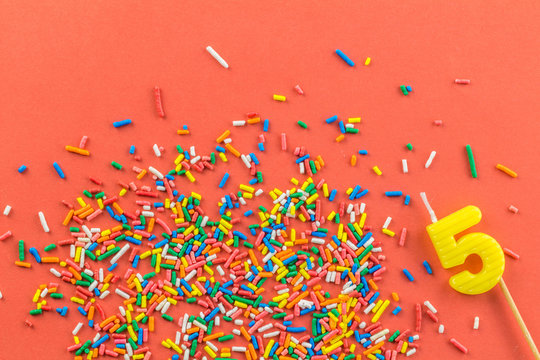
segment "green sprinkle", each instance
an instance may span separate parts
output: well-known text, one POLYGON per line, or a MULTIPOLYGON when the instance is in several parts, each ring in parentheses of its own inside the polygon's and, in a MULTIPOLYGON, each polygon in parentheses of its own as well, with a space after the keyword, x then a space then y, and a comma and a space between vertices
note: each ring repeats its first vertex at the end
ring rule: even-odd
POLYGON ((24 261, 25 259, 25 253, 24 240, 19 240, 19 259, 20 261, 24 261))
POLYGON ((43 310, 42 312, 42 309, 34 309, 29 311, 30 315, 38 315, 42 314, 43 310))
POLYGON ((306 123, 300 120, 297 122, 299 126, 305 129, 307 129, 307 127, 308 127, 306 123))
POLYGON ((83 193, 83 194, 89 198, 92 198, 93 196, 88 190, 84 190, 83 193))
POLYGON ((63 298, 63 294, 59 293, 50 293, 50 297, 56 299, 61 299, 63 298))
POLYGON ((413 147, 411 143, 409 143, 405 146, 409 149, 408 150, 412 151, 413 149, 413 147))
POLYGON ((78 232, 80 231, 78 227, 70 227, 69 230, 71 232, 78 232))
POLYGON ((408 95, 408 92, 405 86, 406 85, 400 85, 400 88, 403 94, 404 95, 408 95))
POLYGON ((171 322, 173 321, 173 317, 169 316, 171 315, 166 314, 162 314, 162 318, 171 322))
POLYGON ((233 334, 229 334, 218 338, 218 342, 222 342, 233 339, 234 337, 234 335, 233 334))
POLYGON ((112 160, 111 165, 118 170, 121 170, 122 169, 122 165, 121 165, 118 163, 114 161, 113 162, 112 160))
POLYGON ((476 167, 474 158, 471 147, 468 143, 466 146, 466 150, 470 166, 471 172, 473 178, 477 178, 478 177, 476 167))
POLYGON ((56 245, 54 244, 50 244, 48 245, 44 248, 44 252, 45 251, 47 252, 52 250, 56 248, 56 245))

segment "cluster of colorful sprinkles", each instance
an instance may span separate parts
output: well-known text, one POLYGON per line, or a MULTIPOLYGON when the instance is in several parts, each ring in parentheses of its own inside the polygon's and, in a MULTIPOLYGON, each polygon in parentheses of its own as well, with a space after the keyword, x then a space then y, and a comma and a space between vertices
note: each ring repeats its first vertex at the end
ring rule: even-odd
MULTIPOLYGON (((58 252, 60 248, 69 248, 69 256, 63 260, 58 257, 44 257, 36 247, 25 250, 24 241, 19 242, 19 266, 32 267, 24 255, 27 251, 37 263, 53 264, 49 271, 63 282, 74 286, 74 295, 69 297, 81 319, 73 331, 74 344, 67 348, 78 359, 91 359, 103 355, 128 359, 151 359, 149 338, 159 318, 179 325, 175 336, 163 340, 162 345, 172 351, 171 359, 234 359, 238 358, 291 359, 395 359, 400 354, 411 355, 417 352, 419 335, 411 330, 390 330, 381 323, 382 316, 396 316, 402 311, 397 294, 386 300, 377 285, 386 269, 383 265, 382 242, 376 240, 371 226, 366 225, 366 204, 358 201, 369 192, 357 184, 345 191, 346 201, 336 202, 337 189, 332 189, 325 180, 313 178, 325 167, 321 156, 314 157, 302 145, 291 150, 304 181, 292 177, 290 189, 272 189, 266 193, 259 187, 263 180, 262 173, 256 169, 260 161, 254 153, 245 154, 233 146, 231 132, 227 130, 217 138, 216 154, 197 155, 194 145, 187 150, 177 145, 178 154, 170 171, 164 174, 150 165, 146 170, 133 166, 135 179, 127 183, 120 182, 122 189, 116 194, 107 194, 100 188, 102 181, 95 178, 90 179, 97 187, 85 190, 74 204, 64 201, 69 210, 63 222, 69 228, 70 237, 47 246, 43 252, 58 252), (219 218, 211 220, 203 208, 203 195, 193 192, 182 194, 179 183, 196 182, 195 174, 215 170, 218 161, 229 162, 227 155, 239 158, 253 177, 249 184, 239 184, 237 191, 225 194, 219 203, 219 218), (109 296, 122 301, 116 312, 107 314, 102 304, 109 296), (81 339, 78 332, 87 327, 96 332, 94 337, 81 339), (271 202, 271 206, 249 206, 255 197, 271 202), (111 219, 119 224, 101 227, 97 222, 110 223, 111 219), (224 323, 232 323, 234 330, 225 332, 224 323), (134 205, 126 204, 128 197, 135 197, 134 205), (129 269, 121 269, 127 260, 129 269)), ((62 299, 58 283, 39 285, 33 299, 35 306, 29 313, 36 317, 54 309, 45 298, 62 299)), ((263 124, 263 132, 259 137, 259 150, 264 152, 269 120, 261 121, 257 114, 249 114, 244 124, 263 124)), ((389 218, 382 227, 383 234, 394 237, 389 218)), ((229 187, 229 173, 225 173, 219 184, 220 188, 229 187)), ((66 316, 68 306, 55 308, 58 315, 66 316)), ((385 194, 390 197, 403 196, 402 191, 390 191, 385 194)))

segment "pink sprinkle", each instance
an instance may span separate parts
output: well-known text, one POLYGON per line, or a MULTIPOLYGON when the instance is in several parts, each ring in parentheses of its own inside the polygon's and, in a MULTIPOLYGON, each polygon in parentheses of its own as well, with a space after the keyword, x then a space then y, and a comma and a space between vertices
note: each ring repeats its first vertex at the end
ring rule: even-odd
POLYGON ((407 231, 408 230, 404 227, 401 232, 400 238, 399 241, 399 246, 404 246, 406 238, 407 231))
POLYGON ((159 87, 155 86, 154 89, 154 93, 156 110, 159 116, 163 118, 165 115, 163 108, 161 96, 161 91, 159 87))
POLYGON ((11 235, 12 237, 12 233, 11 231, 7 231, 7 232, 0 236, 0 241, 2 241, 10 237, 11 235))
POLYGON ((519 210, 515 206, 511 205, 510 205, 508 209, 510 211, 516 214, 517 214, 519 210))
POLYGON ((463 345, 456 340, 457 339, 451 338, 450 341, 453 345, 461 351, 466 354, 468 353, 468 349, 463 345))
POLYGON ((281 136, 281 148, 283 151, 287 150, 287 144, 286 133, 282 133, 281 136))
POLYGON ((416 332, 420 332, 421 328, 422 317, 421 304, 417 303, 416 306, 416 332))
POLYGON ((84 149, 88 140, 88 136, 83 136, 81 139, 80 143, 79 148, 84 149))
POLYGON ((442 120, 434 120, 434 124, 437 126, 442 126, 443 122, 442 120))
POLYGON ((503 252, 507 255, 517 260, 519 260, 520 256, 518 254, 511 250, 507 248, 503 248, 503 252))
POLYGON ((299 85, 296 85, 294 88, 295 91, 300 95, 304 95, 304 91, 302 89, 299 85))
POLYGON ((458 84, 466 85, 470 84, 471 81, 468 79, 455 79, 455 83, 458 84))

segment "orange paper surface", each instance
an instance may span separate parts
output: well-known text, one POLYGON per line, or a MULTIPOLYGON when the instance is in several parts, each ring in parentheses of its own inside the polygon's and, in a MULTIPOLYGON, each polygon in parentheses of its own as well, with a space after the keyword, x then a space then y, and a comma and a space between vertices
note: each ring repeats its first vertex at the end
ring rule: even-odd
MULTIPOLYGON (((261 167, 266 185, 284 187, 291 176, 298 176, 293 157, 280 151, 279 133, 288 133, 289 147, 305 145, 311 154, 322 154, 327 166, 318 176, 342 191, 359 183, 371 191, 366 197, 369 225, 380 227, 388 215, 394 219, 390 228, 397 232, 408 227, 406 247, 399 247, 396 239, 377 233, 383 244, 387 270, 379 287, 384 298, 397 291, 403 311, 396 317, 386 313, 381 320, 389 328, 414 328, 414 303, 429 300, 437 307, 446 334, 437 334, 438 325, 424 317, 417 359, 450 359, 465 357, 448 340, 453 336, 470 349, 467 359, 531 359, 528 347, 499 288, 478 296, 467 296, 453 291, 446 281, 456 270, 442 270, 424 227, 431 221, 417 194, 425 190, 439 218, 470 204, 483 211, 483 220, 471 230, 485 232, 522 256, 518 261, 506 257, 505 280, 534 338, 540 338, 537 235, 535 227, 538 217, 538 103, 538 8, 534 1, 484 3, 479 1, 295 2, 158 1, 154 2, 38 1, 3 1, 0 13, 0 155, 0 211, 8 203, 14 208, 8 218, 0 214, 0 234, 10 229, 15 235, 0 243, 0 321, 0 359, 72 359, 65 347, 74 343, 70 331, 83 319, 72 304, 65 319, 54 312, 31 318, 32 297, 38 285, 56 280, 45 265, 32 264, 31 270, 16 267, 19 239, 41 250, 45 245, 70 236, 61 224, 67 210, 59 200, 73 200, 91 186, 88 175, 103 178, 107 192, 120 190, 117 180, 133 180, 132 165, 169 169, 175 155, 174 145, 195 146, 201 154, 214 150, 216 137, 251 110, 272 121, 261 167), (323 121, 333 115, 362 118, 358 133, 337 144, 338 128, 323 121), (88 135, 89 158, 67 152, 64 145, 78 146, 82 135, 88 135), (161 86, 166 119, 156 116, 152 91, 155 85, 161 86), (411 206, 403 206, 403 199, 387 199, 382 192, 399 189, 412 196, 411 206), (472 179, 464 145, 471 144, 477 164, 478 178, 472 179), (210 44, 231 66, 223 69, 204 49, 210 44), (348 161, 360 148, 370 151, 352 169, 348 161), (515 180, 494 168, 498 162, 519 173, 515 180), (52 232, 44 234, 36 213, 43 210, 52 232), (335 55, 337 47, 357 63, 351 68, 335 55), (138 164, 127 152, 133 143, 144 160, 138 164), (134 124, 117 130, 111 122, 131 118, 134 124), (159 160, 151 151, 154 143, 167 148, 159 160), (57 160, 67 177, 62 181, 51 166, 57 160), (432 149, 438 152, 429 170, 423 167, 432 149), (401 273, 406 267, 417 279, 410 284, 401 273), (421 264, 427 259, 435 273, 428 277, 421 264), (399 85, 412 85, 413 93, 403 97, 399 85), (471 85, 454 85, 455 78, 471 79, 471 85), (401 173, 402 158, 408 159, 409 174, 401 173), (187 123, 191 136, 175 135, 187 123), (286 95, 287 102, 272 101, 272 94, 286 95), (109 166, 113 160, 125 165, 120 172, 109 166), (480 330, 472 330, 474 316, 480 316, 480 330), (299 83, 306 95, 300 96, 292 89, 299 83), (384 175, 376 176, 371 169, 377 164, 384 175), (29 167, 23 175, 16 171, 22 163, 29 167), (509 204, 519 208, 518 215, 507 211, 509 204), (295 123, 300 119, 309 125, 305 131, 295 123), (25 327, 25 318, 35 323, 33 328, 25 327), (372 57, 371 66, 362 65, 367 57, 372 57), (439 118, 444 126, 432 125, 439 118), (412 153, 404 146, 413 143, 412 153)), ((236 184, 250 180, 241 163, 236 160, 200 177, 192 188, 207 195, 206 209, 211 209, 222 194, 216 186, 226 170, 232 175, 225 190, 234 192, 236 184)), ((156 318, 156 331, 150 343, 155 360, 173 355, 158 343, 166 337, 174 338, 175 326, 156 318)), ((233 130, 234 142, 246 152, 255 152, 261 125, 233 130)), ((60 292, 72 294, 71 286, 61 283, 60 292)), ((94 336, 92 331, 81 332, 83 341, 94 336)), ((178 182, 184 192, 191 188, 187 182, 178 182)), ((68 298, 51 304, 58 306, 68 305, 68 298)))

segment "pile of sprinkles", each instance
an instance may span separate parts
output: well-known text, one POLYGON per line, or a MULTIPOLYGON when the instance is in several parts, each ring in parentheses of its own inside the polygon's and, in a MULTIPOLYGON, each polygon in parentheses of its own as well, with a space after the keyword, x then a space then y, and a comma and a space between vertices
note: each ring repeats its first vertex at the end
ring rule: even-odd
MULTIPOLYGON (((366 224, 368 213, 363 198, 370 191, 357 183, 346 189, 335 189, 320 175, 326 165, 322 156, 310 154, 304 146, 290 147, 286 133, 279 133, 274 141, 293 156, 300 178, 290 178, 290 188, 264 190, 259 158, 254 152, 243 153, 234 146, 231 130, 226 130, 216 138, 216 151, 199 156, 194 145, 185 149, 178 145, 174 163, 164 172, 152 166, 131 168, 132 176, 117 193, 106 193, 101 180, 90 176, 92 187, 72 202, 62 201, 68 209, 63 224, 69 230, 69 237, 41 248, 26 247, 24 240, 19 240, 17 266, 31 268, 37 264, 48 266, 57 280, 41 284, 36 288, 25 324, 32 328, 35 318, 54 312, 74 319, 73 343, 66 348, 76 360, 112 357, 149 360, 153 356, 148 341, 161 321, 175 323, 178 330, 160 341, 170 352, 170 359, 275 359, 394 360, 401 356, 410 356, 418 352, 422 319, 425 315, 438 325, 438 332, 443 335, 445 328, 429 300, 415 304, 415 322, 410 329, 390 329, 383 324, 384 317, 397 316, 403 311, 397 292, 387 299, 378 288, 386 269, 381 236, 395 237, 397 233, 390 229, 391 217, 378 230, 366 224), (202 194, 189 190, 189 185, 208 172, 217 172, 220 164, 229 162, 229 158, 239 159, 252 179, 246 184, 232 184, 233 176, 227 172, 220 174, 218 189, 238 187, 224 195, 217 204, 207 204, 202 194), (217 205, 219 216, 212 217, 209 208, 217 205), (347 200, 338 203, 335 198, 340 191, 347 200), (117 303, 114 311, 107 310, 111 300, 117 303), (90 337, 83 335, 85 328, 95 333, 90 337), (69 298, 69 305, 54 305, 69 298)), ((233 128, 251 125, 263 126, 255 147, 264 154, 270 121, 250 112, 245 119, 232 121, 233 128)), ((340 134, 334 141, 342 142, 347 134, 359 134, 360 117, 350 117, 346 122, 333 115, 322 122, 338 125, 340 134)), ((65 146, 66 151, 85 156, 91 155, 86 148, 87 136, 83 136, 79 146, 65 146)), ((165 117, 160 88, 155 86, 153 93, 158 117, 165 117)), ((389 198, 403 197, 404 205, 409 205, 411 197, 402 191, 391 190, 384 193, 389 198)), ((465 145, 472 177, 478 176, 470 145, 465 145)), ((230 65, 209 45, 206 49, 226 70, 230 65)), ((408 228, 403 227, 398 237, 398 246, 404 246, 408 228)), ((452 337, 449 342, 465 354, 469 349, 452 337)), ((340 50, 335 53, 350 67, 356 64, 340 50)), ((39 211, 38 216, 44 231, 50 232, 44 213, 39 211)), ((517 173, 498 163, 495 167, 513 178, 517 173)), ((112 122, 117 129, 133 124, 131 119, 112 122)), ((52 164, 60 179, 66 179, 65 173, 57 162, 52 164)), ((429 169, 437 153, 433 150, 424 165, 429 169)), ((413 274, 406 268, 401 270, 408 281, 415 281, 413 274)), ((161 157, 164 147, 153 144, 154 155, 161 157)), ((112 161, 110 165, 126 174, 123 164, 112 161)), ((413 89, 408 85, 400 85, 403 95, 408 95, 413 89)), ((424 260, 423 265, 428 275, 434 274, 430 264, 424 260)), ((274 94, 273 99, 280 102, 288 101, 285 95, 274 94)), ((182 126, 177 135, 190 135, 187 126, 182 126)), ((519 255, 504 247, 507 256, 518 259, 519 255)), ((293 88, 298 95, 304 95, 304 90, 298 84, 293 88)), ((14 235, 8 230, 0 238, 2 242, 14 235)), ((357 155, 350 156, 350 166, 357 166, 357 155)), ((298 119, 299 128, 308 129, 307 122, 298 119)), ((402 159, 403 173, 408 173, 407 159, 402 159)), ((467 79, 455 79, 456 84, 471 84, 467 79)), ((479 329, 479 317, 474 317, 473 328, 479 329)), ((378 166, 372 166, 375 175, 383 175, 378 166)), ((6 205, 4 215, 9 216, 12 206, 6 205)), ((22 164, 17 172, 23 174, 28 168, 22 164)), ((509 210, 515 214, 519 210, 511 204, 509 210)), ((361 149, 357 154, 367 155, 369 151, 361 149)), ((128 153, 136 153, 133 144, 128 153)), ((363 65, 372 63, 369 56, 363 65)))

